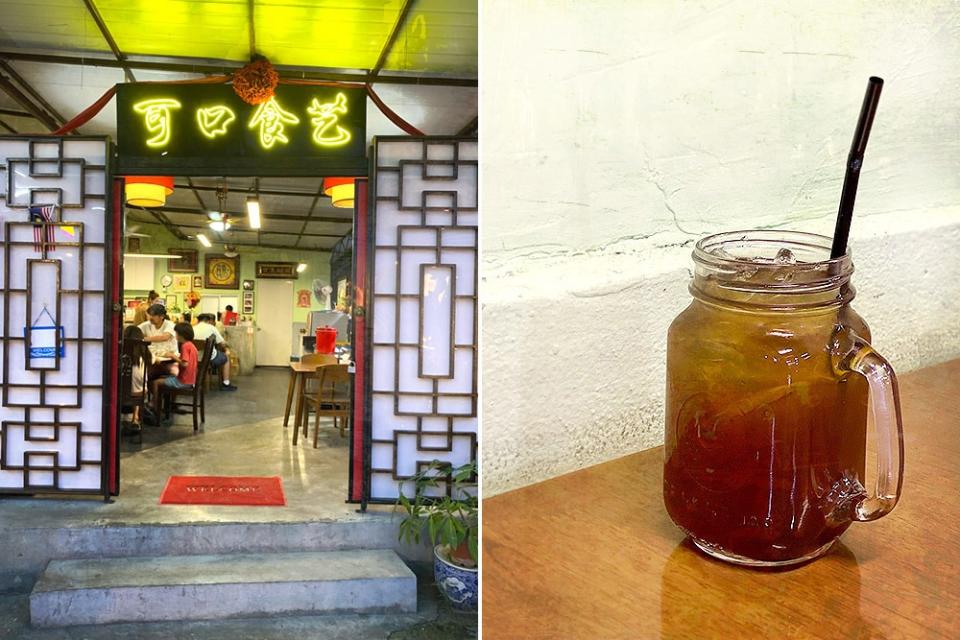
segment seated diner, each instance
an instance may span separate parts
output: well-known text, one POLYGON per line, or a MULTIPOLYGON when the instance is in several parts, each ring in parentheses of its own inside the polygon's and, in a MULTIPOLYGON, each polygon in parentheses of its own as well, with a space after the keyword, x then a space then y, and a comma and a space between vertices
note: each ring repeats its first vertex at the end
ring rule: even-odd
POLYGON ((166 354, 179 355, 178 343, 173 322, 167 318, 167 312, 165 306, 160 304, 153 304, 147 310, 147 321, 140 324, 139 329, 144 333, 144 342, 146 342, 153 357, 149 372, 149 379, 170 375, 178 375, 177 362, 166 354))
POLYGON ((210 367, 220 371, 222 380, 220 388, 224 390, 233 391, 238 388, 231 383, 231 368, 228 345, 220 332, 215 326, 216 316, 211 313, 203 313, 197 316, 198 323, 193 327, 195 340, 205 340, 212 335, 215 340, 210 367))
POLYGON ((197 382, 197 372, 199 360, 198 352, 192 341, 194 337, 193 325, 182 322, 175 325, 176 340, 179 347, 177 352, 171 351, 163 352, 162 357, 169 359, 177 364, 178 371, 177 375, 168 375, 164 377, 158 377, 152 381, 153 409, 156 416, 161 416, 161 404, 164 390, 182 390, 191 389, 197 382))

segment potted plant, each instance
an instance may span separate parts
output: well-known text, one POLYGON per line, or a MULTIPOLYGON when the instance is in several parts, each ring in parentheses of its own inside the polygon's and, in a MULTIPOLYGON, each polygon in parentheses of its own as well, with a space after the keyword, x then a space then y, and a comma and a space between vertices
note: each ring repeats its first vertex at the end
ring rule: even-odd
POLYGON ((408 543, 419 543, 425 529, 434 548, 434 571, 436 584, 453 608, 459 611, 476 612, 478 604, 478 586, 477 549, 479 536, 476 461, 454 468, 447 463, 434 460, 411 478, 414 490, 412 498, 406 497, 402 484, 397 504, 405 513, 399 527, 399 538, 408 543))

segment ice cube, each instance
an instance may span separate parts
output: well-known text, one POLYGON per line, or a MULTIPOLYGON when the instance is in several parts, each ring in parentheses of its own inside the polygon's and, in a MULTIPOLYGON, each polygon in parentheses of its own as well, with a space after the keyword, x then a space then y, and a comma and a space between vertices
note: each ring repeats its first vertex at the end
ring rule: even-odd
POLYGON ((796 259, 791 250, 784 247, 778 251, 773 261, 776 265, 791 265, 796 264, 796 259))

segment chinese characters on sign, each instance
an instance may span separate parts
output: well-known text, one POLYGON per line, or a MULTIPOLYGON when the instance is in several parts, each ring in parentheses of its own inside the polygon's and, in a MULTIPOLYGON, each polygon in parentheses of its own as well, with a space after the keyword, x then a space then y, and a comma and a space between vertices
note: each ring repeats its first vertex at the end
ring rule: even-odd
MULTIPOLYGON (((348 113, 347 96, 340 91, 333 101, 322 103, 314 96, 306 110, 313 128, 311 137, 315 144, 322 146, 338 146, 348 143, 352 137, 351 132, 340 124, 340 118, 348 113)), ((300 117, 281 106, 276 97, 272 97, 257 107, 247 124, 248 128, 257 132, 259 143, 264 149, 272 149, 276 143, 286 144, 290 142, 286 128, 300 124, 300 117)), ((173 111, 183 107, 179 101, 169 98, 156 98, 137 102, 132 109, 144 118, 144 124, 149 136, 145 141, 147 146, 157 149, 166 147, 174 134, 173 111)), ((224 105, 195 108, 195 118, 198 129, 203 136, 211 140, 227 134, 230 127, 236 119, 235 111, 224 105)))
POLYGON ((351 133, 338 124, 339 114, 347 114, 346 98, 343 93, 339 93, 333 103, 320 104, 315 97, 307 111, 311 116, 311 123, 314 127, 313 139, 317 144, 327 146, 335 146, 346 144, 351 138, 351 133), (330 131, 336 126, 335 132, 330 131))
POLYGON ((182 106, 179 101, 172 99, 154 99, 140 102, 134 105, 134 111, 144 116, 147 130, 154 135, 146 141, 147 145, 154 148, 166 146, 170 142, 171 130, 170 120, 171 116, 171 109, 178 109, 182 106))
POLYGON ((259 125, 259 134, 260 144, 265 148, 270 149, 277 140, 285 144, 290 141, 284 133, 284 124, 297 124, 300 120, 294 114, 284 111, 276 101, 275 96, 271 98, 259 106, 248 124, 249 129, 259 125))
POLYGON ((217 136, 225 134, 229 125, 234 121, 236 117, 233 111, 228 107, 219 105, 214 107, 204 108, 198 108, 196 112, 198 125, 203 135, 210 139, 215 139, 217 136))

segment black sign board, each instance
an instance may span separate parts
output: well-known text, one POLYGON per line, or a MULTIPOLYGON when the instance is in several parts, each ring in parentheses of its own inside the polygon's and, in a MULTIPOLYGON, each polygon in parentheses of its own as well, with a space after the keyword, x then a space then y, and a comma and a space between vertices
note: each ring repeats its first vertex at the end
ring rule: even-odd
POLYGON ((117 92, 118 164, 120 174, 198 175, 325 176, 366 176, 366 95, 364 89, 319 86, 279 85, 272 99, 259 105, 248 105, 237 96, 229 85, 151 84, 120 85, 117 92))

